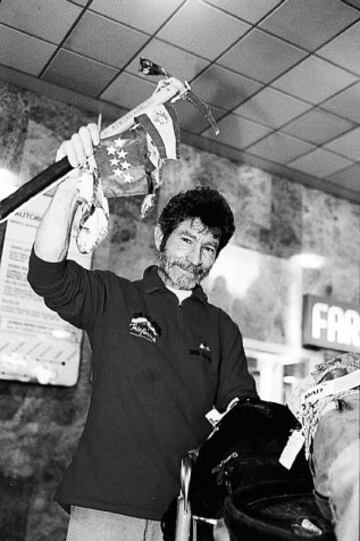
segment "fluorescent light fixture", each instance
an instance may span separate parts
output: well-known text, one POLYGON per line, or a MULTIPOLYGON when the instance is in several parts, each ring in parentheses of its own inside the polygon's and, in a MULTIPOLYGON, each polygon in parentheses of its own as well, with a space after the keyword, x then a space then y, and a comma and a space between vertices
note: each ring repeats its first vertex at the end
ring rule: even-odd
POLYGON ((325 263, 325 258, 316 254, 310 253, 298 253, 300 254, 293 255, 290 259, 290 261, 296 264, 304 269, 319 269, 323 267, 325 263))

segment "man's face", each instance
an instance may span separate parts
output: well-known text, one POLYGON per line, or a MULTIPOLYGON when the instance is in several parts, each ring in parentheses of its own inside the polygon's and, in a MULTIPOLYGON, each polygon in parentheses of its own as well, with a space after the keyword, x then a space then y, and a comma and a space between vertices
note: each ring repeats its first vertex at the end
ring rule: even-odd
MULTIPOLYGON (((160 259, 159 272, 166 285, 175 289, 190 290, 194 288, 202 279, 206 277, 214 263, 216 258, 219 241, 201 221, 199 218, 195 218, 185 220, 178 225, 168 238, 164 249, 160 254, 160 259)), ((155 242, 159 250, 162 238, 162 234, 158 225, 155 234, 155 242)))

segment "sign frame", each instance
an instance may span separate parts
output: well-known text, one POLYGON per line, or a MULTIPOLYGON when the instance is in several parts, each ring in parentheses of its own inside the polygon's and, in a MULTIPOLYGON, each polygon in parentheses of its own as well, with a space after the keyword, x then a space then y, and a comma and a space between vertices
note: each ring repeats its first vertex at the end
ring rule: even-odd
MULTIPOLYGON (((350 303, 340 302, 328 297, 322 297, 309 294, 305 294, 303 298, 302 342, 304 347, 311 347, 327 349, 344 352, 360 353, 360 310, 360 306, 350 303), (339 333, 337 328, 332 327, 329 331, 329 311, 332 319, 336 317, 352 317, 358 321, 358 330, 347 327, 347 333, 339 333), (351 339, 349 344, 347 339, 343 341, 339 340, 339 334, 345 337, 351 337, 353 332, 358 333, 356 340, 359 344, 353 344, 351 339), (333 335, 337 335, 337 339, 329 340, 329 334, 333 335), (314 310, 319 322, 314 321, 314 310), (321 317, 321 311, 325 317, 321 317), (313 335, 318 333, 318 337, 313 335), (313 332, 315 327, 316 333, 313 332)), ((353 324, 356 328, 356 320, 353 324)))

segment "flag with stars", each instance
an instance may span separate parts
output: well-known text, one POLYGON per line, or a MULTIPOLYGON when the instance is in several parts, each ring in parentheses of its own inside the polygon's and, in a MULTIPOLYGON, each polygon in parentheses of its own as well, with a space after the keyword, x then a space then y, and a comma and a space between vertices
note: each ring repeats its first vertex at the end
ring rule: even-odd
POLYGON ((100 146, 95 149, 95 158, 98 168, 104 194, 108 198, 130 195, 138 195, 148 193, 151 179, 151 174, 154 167, 147 158, 148 153, 146 137, 146 133, 136 128, 115 136, 102 140, 100 146))
POLYGON ((176 114, 171 105, 159 105, 136 118, 134 127, 125 132, 102 140, 100 146, 95 149, 95 157, 98 168, 104 194, 107 198, 136 195, 149 195, 145 205, 148 209, 154 199, 155 190, 160 184, 160 169, 166 159, 179 159, 179 130, 176 120, 176 114))

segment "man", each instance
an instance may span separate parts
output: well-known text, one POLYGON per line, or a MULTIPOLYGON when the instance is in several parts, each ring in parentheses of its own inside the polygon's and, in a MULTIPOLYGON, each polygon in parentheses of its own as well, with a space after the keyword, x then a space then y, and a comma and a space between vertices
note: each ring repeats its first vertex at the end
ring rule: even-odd
MULTIPOLYGON (((253 379, 249 374, 238 327, 223 311, 209 304, 199 282, 208 274, 220 251, 228 242, 234 231, 233 214, 224 198, 215 190, 200 188, 176 195, 164 209, 155 228, 155 243, 160 256, 158 265, 146 269, 142 280, 130 281, 107 271, 88 271, 66 258, 72 221, 80 197, 77 188, 78 179, 75 174, 61 183, 39 227, 29 265, 29 281, 35 291, 44 298, 46 304, 64 319, 87 332, 92 350, 92 396, 87 421, 75 456, 56 494, 57 501, 71 510, 67 541, 100 539, 129 541, 161 539, 160 520, 171 500, 178 494, 180 459, 187 451, 200 445, 211 431, 205 415, 214 405, 222 412, 235 396, 257 396, 253 379)), ((90 124, 60 146, 58 157, 67 156, 73 168, 83 164, 100 140, 96 125, 90 124)))

